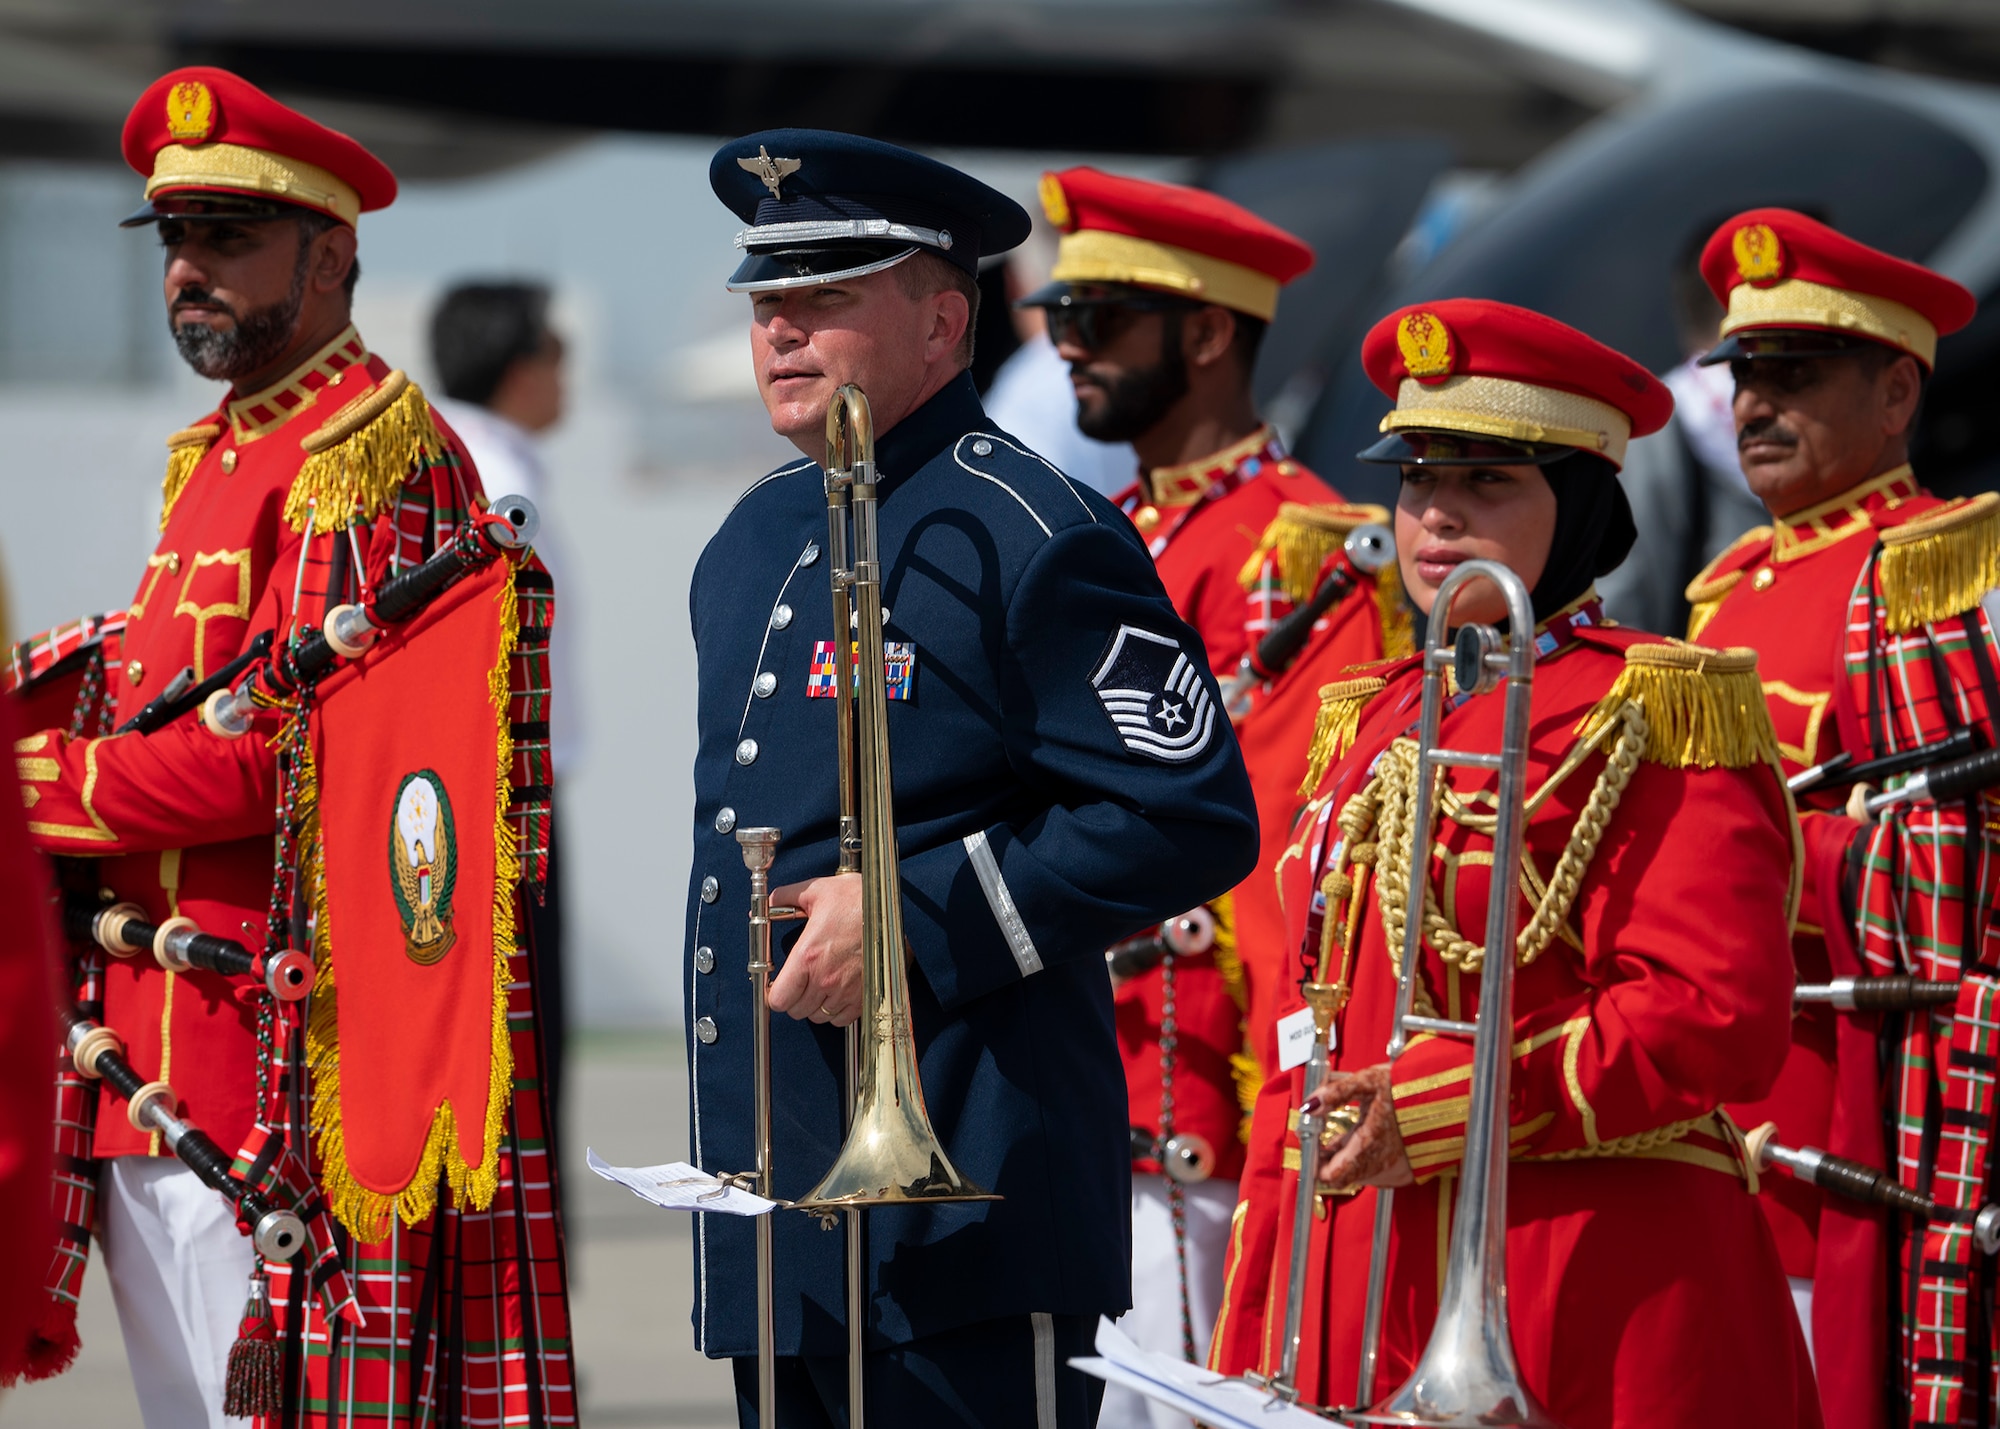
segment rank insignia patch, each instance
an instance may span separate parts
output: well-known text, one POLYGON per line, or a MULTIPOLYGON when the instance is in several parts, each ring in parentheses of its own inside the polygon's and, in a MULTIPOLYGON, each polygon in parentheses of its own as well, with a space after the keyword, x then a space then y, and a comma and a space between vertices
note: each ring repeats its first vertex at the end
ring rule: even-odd
MULTIPOLYGON (((909 701, 913 699, 916 668, 915 650, 913 642, 885 642, 885 693, 890 701, 909 701)), ((836 689, 836 648, 832 641, 817 641, 809 669, 808 696, 812 698, 832 698, 836 689)), ((858 664, 858 641, 854 647, 854 657, 858 664)))
POLYGON ((390 830, 390 851, 395 896, 406 938, 406 953, 413 962, 427 966, 441 960, 456 941, 452 925, 452 898, 456 882, 456 837, 450 802, 440 777, 428 768, 405 776, 398 788, 390 830))
POLYGON ((1126 625, 1117 631, 1090 682, 1125 746, 1132 752, 1168 763, 1181 763, 1199 756, 1209 745, 1215 725, 1215 709, 1198 669, 1177 640, 1126 625))

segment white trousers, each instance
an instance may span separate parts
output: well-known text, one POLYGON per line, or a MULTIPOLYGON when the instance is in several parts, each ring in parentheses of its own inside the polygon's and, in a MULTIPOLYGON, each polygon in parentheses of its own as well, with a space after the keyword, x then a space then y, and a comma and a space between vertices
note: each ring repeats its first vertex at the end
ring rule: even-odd
POLYGON ((123 1156, 106 1161, 98 1201, 99 1231, 133 1381, 146 1429, 239 1429, 251 1421, 222 1415, 227 1356, 238 1330, 249 1287, 254 1252, 249 1239, 237 1231, 231 1208, 177 1159, 123 1156))
POLYGON ((1809 1358, 1816 1371, 1816 1355, 1813 1349, 1812 1328, 1812 1306, 1815 1280, 1803 1277, 1788 1277, 1792 1297, 1808 1350, 1809 1358))
MULTIPOLYGON (((1132 1216, 1133 1252, 1132 1276, 1133 1308, 1117 1321, 1119 1328, 1141 1347, 1179 1357, 1183 1351, 1180 1283, 1165 1176, 1134 1173, 1132 1216)), ((1196 1360, 1205 1362, 1221 1297, 1228 1236, 1239 1188, 1236 1181, 1213 1180, 1185 1186, 1188 1305, 1192 1321, 1196 1360)), ((1194 1429, 1190 1418, 1119 1385, 1107 1385, 1097 1429, 1194 1429)))

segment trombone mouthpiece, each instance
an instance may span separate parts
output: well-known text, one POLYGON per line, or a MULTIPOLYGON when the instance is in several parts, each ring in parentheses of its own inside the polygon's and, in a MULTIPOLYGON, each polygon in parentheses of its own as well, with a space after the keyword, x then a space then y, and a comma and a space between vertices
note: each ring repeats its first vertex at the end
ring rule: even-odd
POLYGON ((736 835, 746 865, 752 872, 768 870, 774 861, 776 847, 781 837, 781 831, 776 827, 761 826, 737 829, 736 835))

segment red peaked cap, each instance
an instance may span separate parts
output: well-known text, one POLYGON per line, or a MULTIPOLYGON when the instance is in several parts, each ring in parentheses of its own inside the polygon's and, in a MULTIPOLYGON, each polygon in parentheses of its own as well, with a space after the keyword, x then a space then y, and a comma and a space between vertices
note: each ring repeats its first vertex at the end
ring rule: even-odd
POLYGON ((1251 269, 1284 285, 1313 267, 1314 253, 1307 243, 1237 204, 1206 191, 1108 173, 1082 165, 1055 174, 1068 214, 1051 217, 1063 231, 1098 230, 1162 243, 1251 269))
MULTIPOLYGON (((1747 210, 1725 222, 1707 242, 1700 260, 1701 273, 1714 295, 1727 306, 1733 290, 1746 282, 1760 288, 1793 279, 1901 304, 1928 320, 1940 336, 1963 328, 1974 316, 1978 301, 1967 288, 1937 272, 1865 245, 1803 214, 1781 207, 1747 210), (1747 264, 1737 252, 1738 234, 1762 226, 1778 239, 1774 253, 1754 253, 1747 264)), ((1817 325, 1787 321, 1770 325, 1791 328, 1817 325)))
POLYGON ((1618 410, 1630 420, 1632 437, 1648 435, 1663 428, 1674 409, 1668 388, 1638 363, 1581 332, 1541 313, 1496 301, 1461 298, 1411 305, 1382 318, 1363 339, 1362 356, 1366 373, 1380 390, 1395 399, 1404 379, 1412 376, 1428 387, 1462 376, 1497 378, 1588 397, 1618 410), (1422 357, 1405 356, 1404 320, 1427 316, 1445 332, 1442 351, 1433 340, 1422 357), (1424 370, 1416 375, 1409 370, 1412 359, 1424 370))
MULTIPOLYGON (((154 179, 160 151, 179 144, 200 153, 208 145, 229 145, 273 155, 327 172, 358 194, 360 212, 385 208, 396 198, 398 187, 393 171, 357 141, 286 106, 242 78, 221 68, 192 66, 166 73, 144 91, 128 116, 122 135, 122 154, 130 166, 142 175, 154 179), (198 107, 171 112, 170 97, 182 86, 204 86, 210 99, 205 113, 198 107)), ((332 207, 223 175, 219 181, 165 181, 148 187, 155 193, 212 191, 239 194, 254 192, 353 221, 332 207)))

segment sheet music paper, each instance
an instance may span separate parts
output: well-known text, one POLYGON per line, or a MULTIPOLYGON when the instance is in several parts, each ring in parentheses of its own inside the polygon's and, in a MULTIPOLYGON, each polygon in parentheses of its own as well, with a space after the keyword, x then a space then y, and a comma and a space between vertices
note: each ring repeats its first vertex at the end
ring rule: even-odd
POLYGON ((604 1162, 593 1149, 587 1148, 587 1166, 598 1176, 624 1186, 652 1204, 668 1209, 752 1216, 768 1213, 777 1203, 731 1185, 683 1161, 641 1168, 614 1167, 604 1162))
POLYGON ((1239 1380, 1222 1378, 1203 1366, 1191 1364, 1167 1354, 1140 1348, 1107 1318, 1101 1318, 1095 1341, 1099 1356, 1071 1358, 1071 1366, 1112 1383, 1121 1384, 1145 1396, 1191 1416, 1212 1429, 1325 1429, 1333 1421, 1309 1410, 1285 1403, 1269 1393, 1239 1380))

